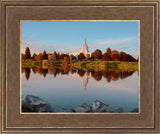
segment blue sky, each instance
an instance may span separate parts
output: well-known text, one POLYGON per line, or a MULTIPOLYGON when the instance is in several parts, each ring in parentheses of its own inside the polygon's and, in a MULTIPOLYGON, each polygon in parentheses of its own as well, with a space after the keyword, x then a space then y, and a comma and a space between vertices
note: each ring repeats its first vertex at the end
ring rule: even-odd
POLYGON ((22 21, 21 24, 21 38, 22 52, 24 53, 26 46, 27 48, 28 45, 31 50, 31 54, 36 53, 43 52, 45 49, 47 53, 52 53, 55 51, 59 52, 68 53, 80 52, 80 49, 83 44, 84 40, 84 37, 86 37, 87 44, 89 48, 89 51, 92 52, 96 50, 96 49, 100 49, 104 53, 108 47, 109 47, 114 50, 123 51, 129 53, 135 57, 137 58, 138 54, 139 30, 139 22, 137 21, 22 21))

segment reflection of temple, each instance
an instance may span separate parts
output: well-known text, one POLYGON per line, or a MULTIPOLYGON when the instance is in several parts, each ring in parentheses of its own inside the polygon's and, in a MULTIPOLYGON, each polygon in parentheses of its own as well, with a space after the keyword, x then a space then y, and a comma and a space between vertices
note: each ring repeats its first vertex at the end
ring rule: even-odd
POLYGON ((87 75, 83 75, 85 76, 81 77, 81 80, 84 88, 84 92, 86 92, 86 87, 88 83, 88 79, 89 79, 87 75))

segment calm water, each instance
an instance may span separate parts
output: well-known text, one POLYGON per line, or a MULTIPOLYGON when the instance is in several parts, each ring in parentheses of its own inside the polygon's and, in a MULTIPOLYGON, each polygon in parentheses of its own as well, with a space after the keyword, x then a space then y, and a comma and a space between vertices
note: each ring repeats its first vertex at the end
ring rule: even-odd
POLYGON ((109 105, 109 110, 111 111, 119 107, 123 108, 124 112, 129 112, 134 109, 139 107, 139 91, 138 72, 124 71, 125 72, 113 71, 104 71, 88 70, 66 69, 44 68, 22 68, 22 99, 24 99, 26 95, 31 95, 38 96, 47 102, 54 107, 55 112, 61 112, 65 109, 66 112, 68 112, 72 109, 85 103, 91 106, 94 101, 97 100, 109 105))

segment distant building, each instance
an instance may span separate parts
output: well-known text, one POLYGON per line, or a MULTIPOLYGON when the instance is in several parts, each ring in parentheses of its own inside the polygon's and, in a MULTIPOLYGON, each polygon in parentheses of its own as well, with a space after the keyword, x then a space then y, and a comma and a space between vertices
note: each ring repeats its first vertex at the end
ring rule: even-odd
POLYGON ((89 53, 88 47, 86 41, 86 37, 84 40, 84 44, 82 45, 80 53, 73 53, 74 56, 78 56, 81 52, 82 53, 86 56, 88 53, 91 57, 91 53, 89 53))

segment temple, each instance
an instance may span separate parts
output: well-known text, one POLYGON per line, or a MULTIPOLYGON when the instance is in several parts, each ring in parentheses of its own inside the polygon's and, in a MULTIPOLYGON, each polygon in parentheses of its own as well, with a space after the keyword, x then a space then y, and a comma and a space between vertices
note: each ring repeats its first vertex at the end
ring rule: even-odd
MULTIPOLYGON (((91 53, 89 53, 88 47, 86 42, 86 38, 84 38, 84 42, 81 48, 80 54, 81 52, 82 53, 86 56, 87 54, 91 55, 91 53)), ((74 56, 78 56, 79 54, 80 53, 73 53, 74 56)))
POLYGON ((84 40, 84 43, 81 48, 81 53, 85 54, 85 55, 89 53, 87 44, 86 43, 86 37, 84 40))

